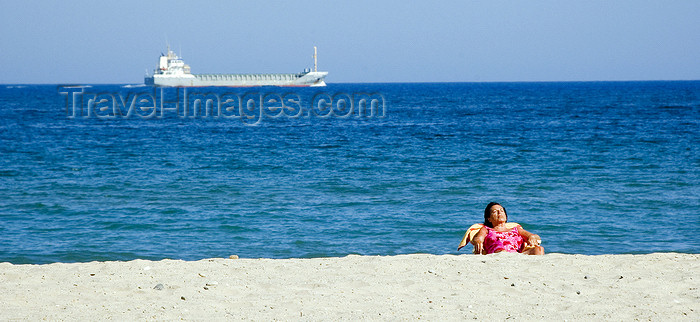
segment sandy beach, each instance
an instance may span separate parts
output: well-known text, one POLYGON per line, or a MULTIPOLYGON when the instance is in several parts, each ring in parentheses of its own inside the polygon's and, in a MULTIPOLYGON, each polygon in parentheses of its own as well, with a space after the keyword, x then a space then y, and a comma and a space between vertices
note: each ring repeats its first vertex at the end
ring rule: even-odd
POLYGON ((340 258, 292 259, 209 259, 192 262, 174 260, 25 265, 0 264, 0 320, 107 320, 164 319, 207 320, 211 319, 298 320, 394 320, 398 319, 445 320, 483 319, 492 320, 518 319, 531 320, 700 320, 700 255, 665 253, 642 255, 611 255, 595 256, 550 254, 543 256, 527 256, 518 254, 458 255, 349 256, 340 258))

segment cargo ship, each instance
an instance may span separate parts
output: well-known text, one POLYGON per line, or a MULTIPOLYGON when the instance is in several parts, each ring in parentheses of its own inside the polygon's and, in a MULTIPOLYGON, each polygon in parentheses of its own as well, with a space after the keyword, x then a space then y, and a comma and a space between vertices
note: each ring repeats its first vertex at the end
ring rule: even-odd
POLYGON ((325 81, 328 72, 317 71, 317 50, 314 46, 314 66, 313 70, 307 69, 299 73, 277 74, 191 74, 189 65, 185 64, 183 60, 167 47, 167 54, 161 54, 157 67, 151 75, 147 74, 144 79, 145 85, 150 85, 170 87, 204 87, 211 86, 234 87, 275 86, 302 87, 307 87, 326 86, 325 81))

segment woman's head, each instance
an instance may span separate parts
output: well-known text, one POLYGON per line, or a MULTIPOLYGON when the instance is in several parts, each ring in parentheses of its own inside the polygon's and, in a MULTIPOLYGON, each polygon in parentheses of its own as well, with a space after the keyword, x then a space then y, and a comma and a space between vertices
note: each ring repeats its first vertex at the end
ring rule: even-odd
POLYGON ((492 220, 499 217, 501 214, 505 216, 505 221, 507 221, 507 213, 504 207, 498 203, 494 202, 490 202, 486 207, 484 213, 484 225, 492 228, 493 226, 492 220), (495 216, 493 219, 492 216, 495 216))

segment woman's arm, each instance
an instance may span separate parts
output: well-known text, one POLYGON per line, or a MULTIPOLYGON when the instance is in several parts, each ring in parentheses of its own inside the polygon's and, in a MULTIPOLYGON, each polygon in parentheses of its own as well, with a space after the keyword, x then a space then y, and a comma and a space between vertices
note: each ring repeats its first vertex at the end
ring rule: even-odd
POLYGON ((520 226, 517 227, 518 233, 525 239, 526 243, 530 245, 535 246, 539 245, 541 243, 541 239, 539 235, 531 233, 525 230, 520 226))
POLYGON ((474 246, 474 253, 478 254, 482 254, 484 249, 483 244, 488 230, 484 225, 479 231, 472 239, 471 242, 474 246))

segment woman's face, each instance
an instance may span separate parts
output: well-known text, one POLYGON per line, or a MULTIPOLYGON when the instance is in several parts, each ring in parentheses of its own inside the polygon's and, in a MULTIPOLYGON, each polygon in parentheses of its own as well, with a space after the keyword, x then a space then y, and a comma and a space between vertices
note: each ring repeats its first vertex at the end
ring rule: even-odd
POLYGON ((491 207, 489 221, 494 225, 498 223, 506 222, 507 218, 506 213, 503 207, 499 205, 495 205, 491 207))

